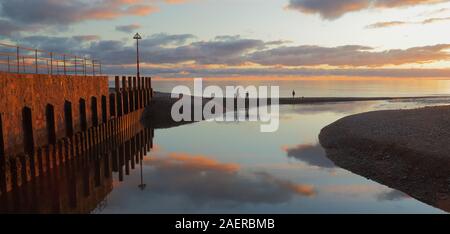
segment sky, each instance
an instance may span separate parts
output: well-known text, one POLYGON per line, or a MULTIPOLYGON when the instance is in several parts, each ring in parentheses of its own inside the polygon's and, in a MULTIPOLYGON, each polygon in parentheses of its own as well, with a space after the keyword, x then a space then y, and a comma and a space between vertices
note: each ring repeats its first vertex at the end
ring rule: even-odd
POLYGON ((303 76, 341 75, 346 76, 421 77, 450 77, 450 35, 448 31, 450 24, 450 1, 442 0, 69 0, 0 0, 0 42, 14 44, 51 51, 86 56, 101 60, 107 74, 125 74, 135 72, 135 42, 132 38, 137 31, 144 37, 140 42, 142 67, 142 72, 161 77, 180 77, 303 76))

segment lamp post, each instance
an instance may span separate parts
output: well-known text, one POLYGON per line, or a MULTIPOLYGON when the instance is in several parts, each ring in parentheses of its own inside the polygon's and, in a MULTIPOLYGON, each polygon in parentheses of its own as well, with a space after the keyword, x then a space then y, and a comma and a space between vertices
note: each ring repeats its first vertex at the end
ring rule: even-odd
POLYGON ((137 76, 139 79, 140 75, 140 69, 139 54, 139 40, 143 38, 138 34, 140 33, 136 33, 134 37, 132 38, 136 40, 137 56, 136 54, 137 58, 137 76))

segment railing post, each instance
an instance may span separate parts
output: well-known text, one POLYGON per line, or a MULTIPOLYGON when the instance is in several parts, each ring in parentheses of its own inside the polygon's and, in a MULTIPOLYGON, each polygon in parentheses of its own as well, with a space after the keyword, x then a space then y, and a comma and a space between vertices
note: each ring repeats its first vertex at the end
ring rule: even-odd
POLYGON ((54 53, 50 52, 50 75, 53 75, 53 54, 54 53))
POLYGON ((26 73, 26 71, 25 68, 26 70, 25 63, 25 57, 22 57, 22 67, 23 73, 26 73))
POLYGON ((38 54, 37 56, 38 52, 39 51, 35 50, 35 71, 37 75, 38 73, 38 54))
POLYGON ((85 77, 87 72, 86 69, 86 58, 84 58, 84 75, 85 77))
POLYGON ((56 73, 58 76, 59 72, 59 63, 58 59, 54 59, 56 60, 56 73))
POLYGON ((95 77, 95 64, 94 60, 91 60, 92 66, 93 77, 94 75, 95 77))
POLYGON ((75 56, 74 64, 75 74, 76 76, 77 74, 77 56, 75 56))
POLYGON ((19 46, 17 46, 16 49, 17 66, 17 73, 20 73, 20 63, 19 50, 19 46))
POLYGON ((63 57, 63 61, 64 71, 64 75, 68 74, 66 72, 66 56, 64 53, 63 57))

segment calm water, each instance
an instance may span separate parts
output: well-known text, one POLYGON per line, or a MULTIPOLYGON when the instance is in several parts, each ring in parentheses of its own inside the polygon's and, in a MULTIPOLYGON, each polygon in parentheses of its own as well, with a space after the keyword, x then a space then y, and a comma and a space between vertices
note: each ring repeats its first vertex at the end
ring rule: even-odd
MULTIPOLYGON (((280 87, 280 96, 285 97, 291 97, 292 90, 296 90, 297 96, 314 97, 345 97, 349 96, 356 97, 407 96, 450 95, 450 78, 376 78, 354 77, 336 77, 296 78, 297 77, 283 78, 278 77, 260 78, 261 80, 249 78, 236 79, 218 78, 209 78, 203 79, 203 85, 216 85, 223 87, 230 85, 241 85, 245 86, 252 85, 264 85, 268 86, 272 85, 276 85, 280 87)), ((193 88, 193 79, 153 79, 153 86, 155 90, 166 92, 171 92, 174 86, 179 85, 183 85, 193 88)))
POLYGON ((318 142, 318 134, 323 127, 347 115, 373 110, 407 108, 450 103, 448 99, 435 100, 391 102, 386 101, 312 105, 282 106, 280 110, 280 130, 274 133, 259 133, 259 123, 253 122, 218 123, 212 122, 203 122, 167 129, 155 130, 154 148, 144 160, 142 174, 147 187, 143 190, 139 189, 141 175, 139 170, 135 170, 120 183, 114 173, 113 190, 93 213, 360 213, 442 213, 442 211, 414 199, 405 194, 337 167, 327 158, 323 149, 318 142))

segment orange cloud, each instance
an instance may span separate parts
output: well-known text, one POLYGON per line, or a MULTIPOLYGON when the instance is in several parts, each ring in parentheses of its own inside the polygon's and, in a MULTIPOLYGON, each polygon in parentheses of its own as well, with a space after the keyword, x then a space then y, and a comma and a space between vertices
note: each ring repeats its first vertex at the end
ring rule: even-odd
POLYGON ((187 168, 191 170, 219 171, 228 173, 232 173, 237 172, 240 168, 239 164, 226 163, 220 163, 217 161, 201 155, 195 155, 195 156, 184 153, 170 153, 168 156, 155 158, 151 160, 151 164, 157 166, 166 168, 168 167, 172 168, 181 166, 186 169, 187 168))

